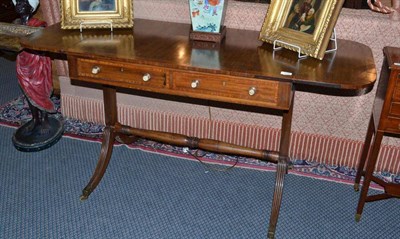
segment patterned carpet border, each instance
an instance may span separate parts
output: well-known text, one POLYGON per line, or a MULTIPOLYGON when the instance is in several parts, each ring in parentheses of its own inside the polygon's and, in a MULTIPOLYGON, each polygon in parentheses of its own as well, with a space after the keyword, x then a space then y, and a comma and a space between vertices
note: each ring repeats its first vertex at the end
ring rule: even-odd
MULTIPOLYGON (((145 150, 145 151, 174 156, 191 160, 198 160, 208 165, 211 169, 224 170, 236 163, 236 166, 253 169, 275 171, 275 164, 261 161, 256 159, 219 154, 197 150, 189 150, 186 148, 164 144, 144 139, 140 139, 134 143, 126 146, 130 148, 145 150), (200 155, 200 157, 195 157, 192 155, 200 155)), ((292 159, 293 169, 288 173, 324 180, 349 184, 353 184, 356 172, 356 169, 343 166, 335 166, 312 162, 306 160, 292 159)), ((61 113, 59 97, 52 97, 58 113, 51 115, 64 121, 64 136, 92 141, 101 141, 104 125, 72 119, 64 119, 61 113)), ((16 128, 31 119, 29 108, 24 96, 21 96, 0 107, 0 124, 10 126, 16 128)), ((375 175, 388 182, 400 183, 400 175, 392 174, 388 172, 380 172, 375 175)), ((371 185, 376 189, 381 189, 379 185, 371 185)))

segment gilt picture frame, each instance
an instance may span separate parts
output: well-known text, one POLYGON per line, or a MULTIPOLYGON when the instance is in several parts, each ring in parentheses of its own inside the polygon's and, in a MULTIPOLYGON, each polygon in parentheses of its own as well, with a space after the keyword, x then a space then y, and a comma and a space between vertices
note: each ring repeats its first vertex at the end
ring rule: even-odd
POLYGON ((129 28, 133 27, 133 0, 61 0, 61 29, 101 28, 129 28))
POLYGON ((278 1, 272 1, 268 9, 259 37, 260 40, 266 42, 277 45, 293 51, 298 51, 302 54, 322 60, 331 38, 335 26, 344 2, 344 0, 280 0, 278 1))

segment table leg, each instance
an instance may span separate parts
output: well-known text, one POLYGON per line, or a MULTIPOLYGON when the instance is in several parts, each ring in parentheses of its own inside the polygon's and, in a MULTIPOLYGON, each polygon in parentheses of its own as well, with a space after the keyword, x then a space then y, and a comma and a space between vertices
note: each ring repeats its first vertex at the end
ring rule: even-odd
POLYGON ((383 137, 383 132, 379 131, 375 134, 374 140, 372 146, 371 152, 367 160, 367 164, 364 177, 364 180, 358 203, 357 210, 355 218, 357 222, 360 221, 363 208, 365 204, 368 193, 368 191, 375 167, 378 156, 379 155, 380 147, 383 137))
POLYGON ((93 191, 98 185, 103 177, 109 163, 111 157, 116 134, 115 129, 115 125, 117 122, 117 115, 116 92, 116 88, 106 87, 103 88, 104 108, 106 126, 104 130, 101 151, 96 168, 87 186, 83 189, 82 194, 80 197, 81 201, 86 200, 93 191))
POLYGON ((374 127, 374 121, 372 116, 371 116, 366 136, 364 143, 362 154, 360 158, 360 159, 356 175, 355 180, 354 189, 355 191, 359 191, 359 185, 361 178, 362 174, 364 170, 365 163, 368 156, 368 153, 370 148, 372 136, 375 130, 374 127))
POLYGON ((285 176, 288 172, 289 158, 289 150, 291 134, 291 129, 292 117, 294 101, 294 91, 291 101, 291 105, 288 111, 283 113, 281 132, 280 146, 279 153, 279 160, 277 166, 277 170, 276 175, 274 192, 270 218, 268 232, 268 238, 274 238, 281 204, 283 191, 284 181, 285 176))
POLYGON ((284 181, 285 176, 287 173, 288 166, 286 160, 280 160, 277 166, 276 178, 275 185, 273 200, 271 210, 268 232, 268 238, 275 238, 275 232, 279 215, 280 208, 281 204, 283 191, 284 181))

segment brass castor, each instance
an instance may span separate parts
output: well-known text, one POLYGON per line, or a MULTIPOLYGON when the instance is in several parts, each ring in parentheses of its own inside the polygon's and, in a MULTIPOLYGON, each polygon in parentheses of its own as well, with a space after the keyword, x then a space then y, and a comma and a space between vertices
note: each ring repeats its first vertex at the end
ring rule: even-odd
POLYGON ((82 193, 80 197, 80 201, 84 201, 87 200, 91 192, 88 191, 84 189, 82 192, 82 193))
POLYGON ((84 201, 88 199, 88 196, 82 195, 80 197, 80 201, 84 201))
POLYGON ((268 239, 274 239, 275 237, 275 233, 270 231, 268 233, 268 239))
POLYGON ((354 185, 354 189, 357 193, 359 190, 359 184, 357 183, 355 184, 354 185))
POLYGON ((361 220, 361 214, 356 214, 355 217, 355 221, 358 222, 361 220))

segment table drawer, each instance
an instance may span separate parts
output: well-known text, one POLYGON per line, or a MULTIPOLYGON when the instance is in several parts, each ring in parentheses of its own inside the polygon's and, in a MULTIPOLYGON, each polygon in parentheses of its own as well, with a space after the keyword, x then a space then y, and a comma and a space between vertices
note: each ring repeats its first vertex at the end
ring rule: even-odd
POLYGON ((400 73, 397 77, 397 79, 393 93, 392 101, 396 102, 400 102, 400 73))
POLYGON ((382 130, 386 131, 384 132, 389 132, 399 134, 400 132, 400 118, 393 117, 389 117, 384 120, 384 126, 382 130))
POLYGON ((392 102, 390 107, 389 114, 390 115, 397 117, 400 117, 400 102, 392 102))
POLYGON ((174 91, 179 91, 188 96, 193 96, 199 98, 236 103, 275 108, 282 109, 288 109, 290 104, 291 96, 291 83, 260 79, 210 74, 193 72, 173 72, 173 82, 171 86, 174 91))
POLYGON ((100 79, 106 84, 131 88, 141 88, 145 87, 156 88, 164 88, 166 84, 166 78, 167 72, 164 68, 158 67, 153 67, 122 62, 105 61, 101 61, 79 58, 76 61, 77 74, 80 80, 85 80, 87 77, 89 82, 91 77, 95 79, 97 83, 100 79))

